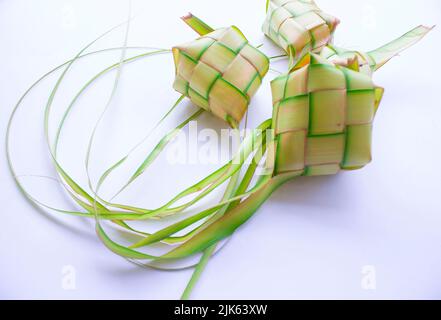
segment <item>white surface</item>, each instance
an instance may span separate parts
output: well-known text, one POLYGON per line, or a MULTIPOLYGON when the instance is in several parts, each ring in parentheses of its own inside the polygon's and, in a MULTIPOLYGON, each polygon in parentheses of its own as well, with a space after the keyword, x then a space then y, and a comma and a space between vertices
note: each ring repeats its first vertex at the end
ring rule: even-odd
MULTIPOLYGON (((438 28, 419 44, 391 62, 375 75, 376 84, 386 87, 386 94, 376 121, 375 129, 374 162, 365 169, 328 178, 302 178, 290 183, 277 192, 210 263, 194 292, 193 298, 269 299, 344 298, 368 299, 381 298, 441 298, 441 208, 439 195, 441 176, 441 106, 439 101, 441 68, 439 62, 441 36, 438 28), (376 290, 362 289, 363 269, 372 265, 376 272, 376 290)), ((0 298, 125 299, 147 299, 178 298, 192 271, 164 272, 138 268, 108 251, 96 238, 91 222, 52 214, 46 217, 29 205, 17 190, 7 169, 6 161, 2 159, 0 186, 2 228, 0 232, 0 298), (76 289, 63 290, 63 269, 66 265, 74 267, 76 289)), ((109 28, 126 19, 127 1, 34 1, 2 0, 0 4, 0 39, 2 44, 0 81, 1 133, 5 131, 8 116, 18 98, 34 80, 52 67, 74 56, 84 45, 109 28)), ((117 96, 98 136, 99 151, 93 154, 93 172, 99 172, 131 146, 124 142, 138 140, 177 96, 171 88, 173 66, 169 55, 126 66, 117 96), (159 79, 152 85, 153 78, 160 74, 159 79)), ((203 1, 133 1, 133 11, 137 17, 131 25, 129 45, 152 45, 166 47, 192 39, 195 35, 177 18, 190 10, 214 26, 238 25, 253 43, 266 43, 265 50, 270 46, 259 31, 264 15, 264 1, 246 0, 203 1)), ((336 44, 359 49, 372 49, 420 24, 432 25, 441 23, 441 5, 440 1, 367 1, 319 0, 319 6, 343 20, 336 36, 336 44)), ((49 165, 41 125, 43 106, 55 77, 32 92, 20 114, 20 131, 14 135, 15 159, 21 174, 53 175, 49 165)), ((68 122, 63 144, 76 151, 62 149, 60 156, 63 162, 76 178, 84 183, 83 164, 85 141, 110 92, 113 76, 108 76, 84 96, 68 122), (78 135, 71 134, 76 127, 78 135), (87 112, 91 119, 84 120, 87 112)), ((152 207, 217 166, 157 166, 132 187, 125 199, 152 207)), ((69 74, 53 109, 65 108, 75 89, 103 67, 119 59, 119 52, 81 61, 69 74)), ((272 113, 268 83, 273 74, 269 74, 266 82, 253 101, 250 126, 256 125, 272 113)), ((46 181, 33 179, 33 190, 46 202, 70 208, 57 187, 46 181)), ((123 27, 101 41, 93 49, 122 45, 123 27)), ((199 122, 200 126, 221 128, 223 124, 205 115, 199 122)), ((189 113, 184 104, 171 124, 189 113)))

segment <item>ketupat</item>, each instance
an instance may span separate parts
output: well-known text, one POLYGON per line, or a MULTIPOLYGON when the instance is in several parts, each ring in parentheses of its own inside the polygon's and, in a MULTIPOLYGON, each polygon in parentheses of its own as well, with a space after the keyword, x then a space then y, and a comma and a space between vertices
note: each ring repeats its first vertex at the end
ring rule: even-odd
POLYGON ((313 0, 269 0, 267 7, 267 16, 262 28, 263 32, 280 47, 287 53, 291 60, 291 65, 307 53, 310 52, 318 53, 327 45, 332 41, 333 34, 340 21, 336 18, 324 12, 317 6, 313 0))
MULTIPOLYGON (((146 168, 156 159, 158 155, 186 124, 197 117, 202 111, 206 110, 228 122, 232 128, 238 128, 253 96, 259 88, 269 69, 269 59, 256 48, 250 45, 244 35, 235 26, 215 30, 191 13, 181 19, 202 37, 188 43, 173 47, 172 51, 175 64, 175 80, 173 85, 174 89, 184 95, 176 103, 171 110, 175 108, 186 95, 195 105, 201 108, 201 112, 197 112, 168 134, 161 140, 128 181, 117 193, 121 192, 138 177, 145 172, 146 168)), ((147 212, 152 210, 104 202, 105 204, 116 208, 147 212)), ((105 172, 106 176, 125 159, 125 157, 105 172)), ((163 119, 171 112, 170 110, 163 119)))
POLYGON ((337 174, 341 169, 348 170, 361 168, 371 161, 371 145, 372 123, 384 90, 374 85, 371 77, 345 67, 337 66, 323 58, 311 53, 304 57, 292 71, 273 80, 271 84, 274 104, 273 112, 274 146, 270 149, 273 154, 269 153, 269 163, 274 162, 274 175, 289 173, 307 176, 337 174))
MULTIPOLYGON (((215 30, 194 15, 190 13, 181 19, 202 37, 194 41, 172 48, 175 65, 175 80, 173 86, 176 91, 182 93, 181 97, 163 119, 181 102, 183 97, 188 97, 197 106, 202 108, 165 136, 145 159, 127 182, 115 195, 118 195, 140 176, 174 137, 191 121, 195 120, 205 109, 228 122, 232 128, 238 128, 253 96, 259 88, 269 69, 269 59, 256 48, 250 45, 245 37, 236 26, 215 30)), ((145 214, 158 211, 142 208, 134 208, 130 206, 108 202, 100 198, 105 205, 116 208, 145 214)), ((102 177, 104 179, 129 156, 127 155, 108 169, 102 177)), ((216 189, 222 182, 216 183, 216 179, 211 180, 216 189)), ((226 175, 223 179, 228 179, 232 175, 226 175)), ((172 208, 168 214, 175 213, 172 208)))
MULTIPOLYGON (((261 52, 250 44, 246 38, 237 27, 233 27, 218 29, 203 35, 195 41, 172 48, 176 69, 176 78, 174 84, 174 89, 188 97, 196 105, 227 121, 233 128, 237 128, 246 112, 252 98, 260 86, 269 69, 269 59, 261 52)), ((193 19, 200 20, 191 15, 183 20, 193 19)), ((204 28, 201 32, 205 33, 211 29, 204 28)))

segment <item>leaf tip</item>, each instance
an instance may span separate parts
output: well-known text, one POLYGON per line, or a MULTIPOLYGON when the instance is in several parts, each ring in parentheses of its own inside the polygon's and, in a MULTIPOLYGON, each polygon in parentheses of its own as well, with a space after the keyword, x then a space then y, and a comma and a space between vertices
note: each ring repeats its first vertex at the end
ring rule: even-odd
POLYGON ((185 15, 180 18, 185 22, 193 18, 193 14, 190 12, 185 15))

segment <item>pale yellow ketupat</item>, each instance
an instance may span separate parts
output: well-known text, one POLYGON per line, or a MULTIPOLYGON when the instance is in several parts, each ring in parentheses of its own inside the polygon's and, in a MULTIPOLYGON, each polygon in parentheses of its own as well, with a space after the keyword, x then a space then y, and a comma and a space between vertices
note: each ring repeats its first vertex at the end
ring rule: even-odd
POLYGON ((319 53, 327 44, 331 43, 334 31, 340 22, 337 18, 324 12, 317 6, 313 0, 268 0, 267 15, 262 29, 264 33, 289 55, 293 64, 304 55, 309 52, 319 53))
POLYGON ((311 176, 336 174, 341 170, 352 170, 362 168, 371 161, 372 129, 372 123, 383 94, 383 89, 374 85, 371 77, 359 72, 357 68, 353 69, 336 65, 322 57, 312 53, 307 55, 289 72, 273 80, 271 84, 273 97, 273 117, 274 141, 268 154, 268 163, 274 171, 274 175, 287 174, 294 174, 311 176))
POLYGON ((269 69, 269 59, 261 52, 250 44, 246 38, 237 27, 217 29, 189 43, 174 47, 173 52, 176 69, 176 78, 174 84, 174 89, 186 96, 196 105, 227 121, 233 128, 237 128, 245 114, 252 98, 260 86, 269 69))

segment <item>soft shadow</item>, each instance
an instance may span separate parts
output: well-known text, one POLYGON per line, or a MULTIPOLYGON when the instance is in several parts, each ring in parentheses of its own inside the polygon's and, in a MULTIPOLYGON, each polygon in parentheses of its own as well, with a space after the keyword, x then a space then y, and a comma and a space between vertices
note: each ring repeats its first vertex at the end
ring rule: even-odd
POLYGON ((332 176, 314 177, 302 177, 294 179, 283 186, 272 195, 270 201, 281 204, 285 204, 292 209, 287 212, 283 211, 276 213, 282 215, 287 214, 292 215, 293 211, 298 215, 304 215, 310 217, 312 212, 317 212, 329 214, 329 212, 336 212, 340 215, 352 215, 352 208, 357 205, 359 192, 357 192, 357 185, 347 183, 347 179, 345 173, 341 173, 332 176), (308 210, 308 208, 324 209, 322 210, 308 210), (347 195, 347 197, 342 197, 342 195, 347 195))

